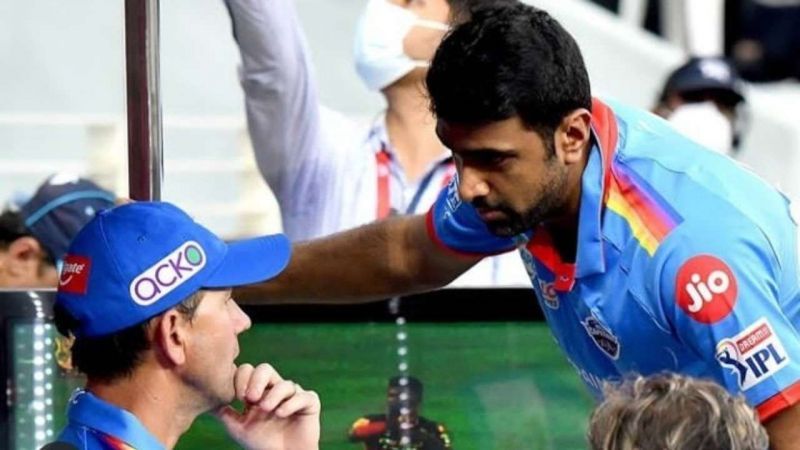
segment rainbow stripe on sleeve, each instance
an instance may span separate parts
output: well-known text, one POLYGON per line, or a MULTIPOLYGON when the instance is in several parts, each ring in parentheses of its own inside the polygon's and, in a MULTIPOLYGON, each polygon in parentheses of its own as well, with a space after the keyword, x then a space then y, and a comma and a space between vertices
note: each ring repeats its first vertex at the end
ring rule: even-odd
POLYGON ((630 170, 619 164, 613 164, 612 173, 608 180, 608 184, 605 199, 605 206, 625 220, 628 224, 633 235, 640 245, 652 257, 660 244, 672 230, 683 220, 672 207, 642 179, 630 170))

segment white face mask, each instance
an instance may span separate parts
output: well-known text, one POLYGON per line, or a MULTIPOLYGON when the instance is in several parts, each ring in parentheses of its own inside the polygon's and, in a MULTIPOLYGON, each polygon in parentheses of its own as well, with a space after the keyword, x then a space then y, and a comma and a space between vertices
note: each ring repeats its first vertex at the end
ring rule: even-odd
POLYGON ((418 18, 413 12, 385 0, 370 0, 358 23, 355 38, 354 53, 356 70, 369 89, 377 91, 382 89, 396 81, 417 67, 428 67, 429 61, 413 60, 404 53, 403 42, 409 31, 416 26, 446 31, 450 28, 444 23, 418 18))
POLYGON ((668 117, 668 121, 679 131, 694 141, 717 152, 732 156, 733 129, 731 123, 726 116, 721 113, 714 103, 709 102, 689 103, 680 106, 668 117))

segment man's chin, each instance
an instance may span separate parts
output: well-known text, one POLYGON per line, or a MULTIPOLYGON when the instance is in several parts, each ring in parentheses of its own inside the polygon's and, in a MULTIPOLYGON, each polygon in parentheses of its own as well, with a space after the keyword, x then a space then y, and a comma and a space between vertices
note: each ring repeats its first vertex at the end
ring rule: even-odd
POLYGON ((232 390, 216 397, 212 402, 212 406, 211 410, 215 410, 221 407, 232 404, 236 399, 235 390, 232 390))
POLYGON ((486 225, 490 232, 495 235, 501 237, 511 237, 515 236, 524 232, 525 230, 518 225, 507 221, 495 221, 491 222, 485 222, 486 225))

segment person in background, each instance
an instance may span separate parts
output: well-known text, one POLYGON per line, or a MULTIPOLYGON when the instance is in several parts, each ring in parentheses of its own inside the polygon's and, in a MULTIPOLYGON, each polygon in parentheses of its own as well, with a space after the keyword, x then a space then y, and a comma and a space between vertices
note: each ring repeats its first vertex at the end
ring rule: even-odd
POLYGON ((766 432, 759 422, 757 415, 741 395, 734 396, 714 382, 671 373, 666 373, 646 377, 636 376, 618 385, 606 384, 605 399, 592 412, 589 423, 588 438, 591 450, 631 450, 648 449, 671 450, 768 450, 768 438, 766 432))
MULTIPOLYGON (((232 20, 234 37, 241 53, 240 79, 244 92, 249 131, 259 169, 280 204, 284 230, 293 242, 330 234, 394 215, 420 213, 427 210, 455 172, 452 158, 435 133, 435 120, 429 110, 423 81, 430 61, 449 24, 473 9, 498 0, 369 0, 357 25, 354 47, 355 66, 358 74, 368 89, 382 93, 388 107, 365 129, 346 117, 320 105, 309 52, 291 0, 225 0, 232 20)), ((526 281, 525 267, 515 258, 501 256, 484 261, 454 283, 459 286, 524 286, 526 281)))
POLYGON ((353 424, 349 432, 349 439, 353 442, 363 442, 365 450, 412 449, 427 450, 438 450, 451 449, 451 439, 444 425, 425 418, 420 415, 423 398, 423 384, 418 378, 411 376, 395 376, 389 379, 387 394, 387 401, 386 412, 382 414, 371 414, 360 417, 353 424))
POLYGON ((251 321, 231 297, 231 287, 267 280, 281 272, 290 260, 290 244, 284 235, 273 235, 226 243, 171 204, 158 202, 135 202, 102 211, 78 233, 64 259, 54 311, 58 332, 75 338, 71 356, 77 369, 86 375, 86 386, 74 393, 68 404, 68 422, 57 441, 83 450, 114 449, 160 450, 173 448, 198 415, 210 411, 219 418, 228 434, 245 449, 272 450, 317 450, 320 431, 320 403, 317 395, 282 377, 268 364, 235 364, 239 351, 238 335, 250 327, 251 321), (234 399, 244 403, 243 413, 229 406, 234 399))
POLYGON ((100 211, 115 205, 115 195, 101 188, 90 180, 70 174, 56 174, 47 178, 37 189, 31 198, 20 204, 10 203, 0 214, 0 287, 11 288, 55 288, 58 281, 58 268, 71 241, 82 227, 100 211))
POLYGON ((746 127, 744 87, 744 83, 734 67, 723 58, 709 57, 693 57, 670 73, 653 110, 657 114, 665 118, 677 129, 693 140, 717 152, 731 156, 735 155, 743 136, 746 127))

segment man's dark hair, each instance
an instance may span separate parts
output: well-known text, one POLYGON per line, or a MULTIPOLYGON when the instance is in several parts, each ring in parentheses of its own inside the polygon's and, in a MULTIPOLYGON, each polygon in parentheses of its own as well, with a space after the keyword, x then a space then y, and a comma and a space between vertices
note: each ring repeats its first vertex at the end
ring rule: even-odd
POLYGON ((18 211, 8 209, 1 212, 0 215, 0 249, 5 249, 15 240, 25 236, 30 236, 31 234, 25 226, 22 216, 18 211))
MULTIPOLYGON (((71 349, 72 363, 77 370, 86 375, 88 379, 107 383, 125 377, 129 377, 142 361, 143 353, 151 347, 151 343, 148 338, 148 332, 151 322, 161 315, 109 335, 91 338, 79 337, 75 338, 71 349)), ((69 337, 79 325, 78 321, 57 303, 54 307, 54 318, 56 327, 61 334, 69 337)), ((174 307, 189 320, 193 318, 202 298, 202 290, 194 293, 179 304, 174 307)))
POLYGON ((506 3, 510 4, 515 2, 518 0, 447 0, 450 8, 450 21, 454 24, 459 24, 464 22, 470 18, 474 12, 489 6, 495 6, 501 3, 506 3))
MULTIPOLYGON (((0 213, 0 250, 6 250, 16 240, 23 237, 35 237, 25 225, 24 219, 21 212, 7 209, 0 213)), ((47 249, 43 247, 43 261, 52 266, 56 265, 55 259, 47 249)), ((40 266, 40 272, 44 270, 46 266, 40 266)))
POLYGON ((520 2, 504 2, 472 11, 471 19, 457 26, 445 38, 438 48, 427 75, 427 86, 431 99, 431 108, 438 119, 457 124, 481 124, 503 120, 518 115, 526 125, 548 137, 568 113, 579 108, 591 109, 591 93, 588 75, 578 46, 572 37, 546 12, 520 2))

